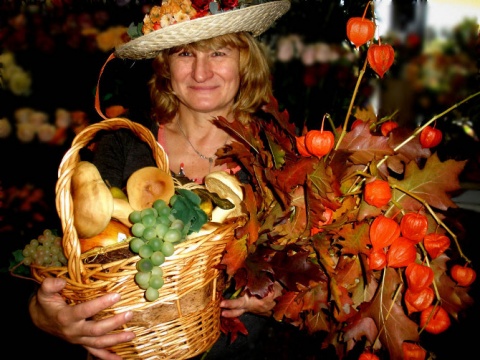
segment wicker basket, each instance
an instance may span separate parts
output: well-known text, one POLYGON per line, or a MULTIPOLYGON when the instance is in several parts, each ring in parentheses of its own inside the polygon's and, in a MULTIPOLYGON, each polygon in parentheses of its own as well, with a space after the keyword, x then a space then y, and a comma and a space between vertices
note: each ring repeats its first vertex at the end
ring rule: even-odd
POLYGON ((123 298, 113 307, 102 312, 96 318, 101 318, 129 310, 134 312, 133 319, 117 332, 127 330, 135 332, 136 339, 116 346, 110 349, 125 359, 187 359, 202 353, 209 349, 220 335, 219 323, 220 319, 220 293, 222 289, 220 272, 217 268, 227 242, 233 238, 233 232, 238 223, 234 220, 223 224, 213 232, 176 245, 174 254, 166 259, 162 266, 165 282, 156 301, 150 302, 145 300, 144 293, 134 282, 134 276, 137 272, 135 265, 140 257, 131 255, 127 258, 117 257, 119 251, 128 249, 128 243, 117 246, 104 248, 104 252, 94 257, 81 253, 78 235, 73 225, 73 204, 70 190, 71 178, 74 168, 80 160, 79 151, 90 145, 98 132, 104 130, 129 129, 150 146, 158 167, 169 172, 167 156, 148 128, 123 118, 112 118, 89 126, 76 136, 69 151, 65 154, 59 167, 56 189, 56 204, 63 231, 63 246, 68 262, 66 267, 45 267, 31 266, 33 278, 40 282, 47 277, 61 277, 68 280, 63 295, 68 303, 75 304, 96 298, 108 292, 119 292, 123 298), (98 262, 100 256, 104 261, 98 262))

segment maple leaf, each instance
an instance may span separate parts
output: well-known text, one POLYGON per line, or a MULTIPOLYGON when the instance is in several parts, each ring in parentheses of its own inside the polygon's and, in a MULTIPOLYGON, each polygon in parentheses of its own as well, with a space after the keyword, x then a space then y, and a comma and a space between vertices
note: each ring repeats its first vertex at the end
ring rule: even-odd
POLYGON ((342 247, 342 251, 343 254, 352 254, 356 255, 361 252, 368 253, 367 245, 370 245, 370 238, 369 234, 370 226, 367 222, 362 222, 358 223, 353 223, 347 224, 343 226, 336 232, 335 237, 339 239, 339 243, 342 247))
POLYGON ((473 298, 468 293, 468 289, 464 287, 458 286, 456 284, 447 273, 447 262, 450 260, 447 255, 442 254, 435 259, 431 261, 430 266, 434 272, 435 282, 442 301, 442 306, 451 316, 457 320, 460 312, 473 305, 473 298))
POLYGON ((330 286, 332 298, 335 303, 333 314, 335 318, 338 322, 343 322, 354 316, 356 314, 356 310, 353 307, 353 302, 347 290, 344 286, 337 284, 336 278, 332 278, 330 282, 330 286))
MULTIPOLYGON (((357 315, 349 320, 345 330, 344 337, 345 341, 360 341, 359 335, 372 335, 355 328, 362 325, 362 319, 367 318, 371 318, 375 323, 377 332, 381 330, 380 336, 380 340, 383 346, 388 349, 391 359, 403 359, 402 343, 405 341, 419 341, 418 325, 407 316, 400 302, 401 296, 395 296, 397 289, 402 282, 395 269, 389 268, 384 268, 384 276, 381 285, 377 287, 377 292, 371 302, 365 302, 360 305, 357 315)), ((367 330, 371 333, 371 327, 367 330)))
POLYGON ((297 284, 301 284, 304 286, 309 286, 311 282, 327 282, 328 279, 324 272, 318 264, 313 263, 309 257, 310 252, 304 250, 300 247, 295 245, 289 245, 282 251, 277 251, 271 262, 272 267, 274 271, 276 279, 282 283, 288 290, 295 291, 297 288, 297 284))
POLYGON ((238 336, 238 332, 244 335, 248 335, 248 331, 244 324, 243 323, 238 317, 232 318, 228 318, 221 316, 220 321, 220 329, 224 334, 228 334, 230 335, 230 339, 229 344, 234 343, 238 336))
POLYGON ((226 244, 225 251, 221 261, 221 265, 226 265, 226 271, 227 275, 232 276, 244 265, 245 260, 247 256, 247 250, 246 237, 243 237, 239 239, 234 239, 226 244))
MULTIPOLYGON (((427 159, 424 167, 421 170, 416 163, 412 161, 406 167, 404 179, 400 180, 389 178, 390 183, 416 196, 435 208, 446 211, 449 207, 456 208, 457 206, 451 199, 449 194, 454 191, 460 189, 460 184, 458 178, 467 161, 446 160, 445 162, 441 162, 436 153, 427 159)), ((406 193, 395 188, 392 192, 392 199, 406 211, 416 211, 423 206, 420 202, 407 195, 406 193)))
POLYGON ((262 247, 262 248, 251 254, 245 259, 244 266, 237 271, 234 277, 237 289, 243 288, 251 295, 261 298, 265 297, 273 288, 274 281, 273 276, 274 272, 269 261, 271 250, 262 247))
POLYGON ((349 160, 354 164, 366 164, 375 159, 381 159, 385 156, 394 154, 393 149, 388 144, 388 138, 381 136, 373 136, 368 126, 357 126, 351 131, 347 133, 338 148, 340 150, 344 150, 350 152, 349 160))
POLYGON ((299 315, 303 308, 303 301, 298 296, 297 292, 290 291, 283 294, 276 299, 276 305, 274 309, 274 318, 278 321, 282 321, 285 317, 289 323, 295 323, 295 321, 299 319, 299 315))

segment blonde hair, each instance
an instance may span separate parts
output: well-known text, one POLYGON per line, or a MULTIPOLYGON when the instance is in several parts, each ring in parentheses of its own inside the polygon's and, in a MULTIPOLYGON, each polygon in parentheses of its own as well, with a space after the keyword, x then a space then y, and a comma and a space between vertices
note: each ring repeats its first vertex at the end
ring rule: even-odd
POLYGON ((172 89, 168 56, 182 49, 187 50, 198 50, 217 49, 227 46, 240 49, 240 61, 239 65, 240 81, 239 89, 234 101, 233 112, 235 118, 245 124, 252 120, 252 115, 263 105, 269 102, 272 92, 270 68, 263 47, 251 34, 243 32, 223 35, 210 39, 162 51, 153 61, 154 74, 148 84, 152 103, 152 118, 160 124, 164 124, 172 121, 178 110, 179 102, 172 89))

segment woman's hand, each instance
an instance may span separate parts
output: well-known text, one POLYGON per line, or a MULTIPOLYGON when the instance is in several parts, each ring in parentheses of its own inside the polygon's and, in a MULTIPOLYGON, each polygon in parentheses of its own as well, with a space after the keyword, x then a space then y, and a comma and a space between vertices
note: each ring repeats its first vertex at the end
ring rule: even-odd
POLYGON ((43 331, 61 338, 73 344, 79 344, 86 348, 95 357, 106 360, 120 360, 121 357, 107 350, 106 348, 123 342, 131 341, 136 335, 132 332, 120 332, 113 334, 108 333, 120 327, 130 320, 133 315, 130 311, 97 321, 89 319, 99 312, 111 306, 120 300, 120 295, 115 293, 107 294, 96 299, 72 306, 68 305, 59 293, 66 286, 66 280, 58 278, 46 278, 37 292, 30 302, 29 307, 30 315, 34 324, 43 331))
POLYGON ((270 316, 275 305, 276 304, 275 299, 281 295, 282 288, 279 283, 275 282, 274 285, 273 290, 268 293, 264 298, 260 299, 254 296, 250 296, 246 294, 236 299, 226 299, 221 301, 220 305, 223 309, 221 315, 228 318, 237 317, 247 312, 259 315, 270 316))

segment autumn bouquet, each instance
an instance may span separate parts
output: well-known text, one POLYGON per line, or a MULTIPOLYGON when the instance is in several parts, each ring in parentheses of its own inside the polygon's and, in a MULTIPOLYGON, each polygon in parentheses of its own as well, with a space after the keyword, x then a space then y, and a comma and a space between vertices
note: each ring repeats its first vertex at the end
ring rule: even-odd
MULTIPOLYGON (((268 115, 267 120, 246 125, 219 118, 215 122, 235 135, 236 140, 218 153, 220 162, 228 164, 240 163, 250 176, 251 184, 244 186, 244 205, 248 218, 244 225, 236 230, 234 241, 228 243, 222 263, 237 289, 259 297, 264 297, 276 281, 283 286, 283 293, 278 299, 273 315, 276 320, 292 324, 311 333, 322 331, 326 333, 322 347, 335 346, 337 358, 344 358, 360 340, 365 344, 361 359, 427 359, 427 351, 420 343, 420 333, 424 331, 435 334, 445 331, 461 311, 472 305, 473 301, 468 291, 476 276, 469 258, 463 253, 454 228, 450 228, 446 219, 448 209, 458 207, 451 199, 451 193, 460 189, 459 176, 467 161, 441 160, 434 150, 442 138, 442 132, 434 127, 436 119, 479 94, 474 94, 415 129, 400 127, 395 121, 395 114, 379 120, 371 113, 360 111, 354 107, 356 87, 343 126, 335 127, 327 114, 318 129, 305 129, 298 135, 286 111, 280 111, 274 98, 264 110, 268 115), (454 263, 449 254, 456 255, 454 263)), ((381 79, 394 61, 394 49, 389 45, 374 42, 375 23, 364 16, 347 22, 347 37, 356 46, 368 45, 364 68, 360 71, 358 85, 368 64, 381 79)), ((224 322, 224 330, 238 331, 238 323, 224 322)))

